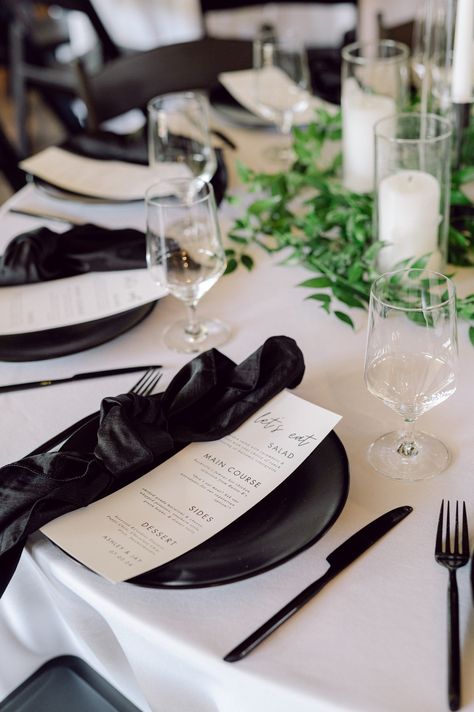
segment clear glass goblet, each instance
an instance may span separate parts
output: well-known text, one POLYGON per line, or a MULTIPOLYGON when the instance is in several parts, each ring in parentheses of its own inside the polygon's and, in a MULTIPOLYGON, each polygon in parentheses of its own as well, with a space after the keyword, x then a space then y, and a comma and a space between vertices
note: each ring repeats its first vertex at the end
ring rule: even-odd
POLYGON ((152 277, 158 285, 167 289, 170 294, 183 302, 187 309, 187 318, 170 325, 163 334, 164 343, 173 350, 185 353, 198 353, 209 348, 218 346, 228 339, 230 332, 228 326, 216 319, 198 319, 196 313, 199 300, 217 281, 225 270, 226 260, 219 227, 213 189, 209 183, 199 179, 176 179, 157 183, 150 187, 145 195, 147 227, 147 266, 152 277))
POLYGON ((450 456, 447 447, 437 438, 414 429, 419 416, 445 400, 455 392, 458 360, 456 305, 455 287, 450 279, 441 274, 422 269, 406 269, 384 274, 373 283, 370 298, 368 336, 365 363, 365 379, 368 390, 403 418, 404 426, 400 430, 388 433, 377 439, 369 448, 369 461, 376 470, 389 477, 404 480, 418 480, 431 477, 443 471, 449 464, 450 456))
POLYGON ((306 50, 300 43, 291 38, 271 39, 265 40, 259 39, 254 42, 255 96, 261 114, 277 126, 283 135, 287 137, 286 145, 270 147, 265 154, 269 160, 286 165, 295 159, 290 144, 290 135, 295 116, 308 108, 310 97, 309 89, 310 83, 306 50))
POLYGON ((210 181, 216 170, 217 164, 214 150, 211 145, 209 131, 209 104, 207 98, 199 92, 176 92, 155 97, 148 104, 148 155, 150 167, 158 170, 164 166, 174 169, 173 177, 192 177, 210 181))

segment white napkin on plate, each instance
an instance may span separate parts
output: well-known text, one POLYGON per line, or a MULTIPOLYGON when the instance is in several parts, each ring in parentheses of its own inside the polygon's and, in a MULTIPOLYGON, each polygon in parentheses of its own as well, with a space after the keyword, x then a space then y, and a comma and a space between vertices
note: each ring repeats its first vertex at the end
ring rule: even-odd
MULTIPOLYGON (((268 120, 256 97, 256 75, 259 70, 250 69, 238 71, 224 72, 219 75, 219 80, 227 90, 242 106, 255 115, 268 120)), ((338 107, 309 94, 309 103, 306 109, 295 114, 294 121, 295 125, 305 125, 315 120, 315 109, 323 108, 331 113, 337 113, 338 107)), ((288 86, 292 83, 285 73, 277 68, 268 68, 264 71, 270 72, 268 79, 271 83, 275 94, 288 92, 288 86)))
POLYGON ((37 154, 22 161, 19 165, 26 172, 44 180, 61 189, 80 194, 115 201, 123 201, 142 200, 148 187, 157 181, 190 176, 190 169, 181 164, 163 163, 154 168, 115 160, 99 160, 81 156, 54 146, 45 149, 37 154))

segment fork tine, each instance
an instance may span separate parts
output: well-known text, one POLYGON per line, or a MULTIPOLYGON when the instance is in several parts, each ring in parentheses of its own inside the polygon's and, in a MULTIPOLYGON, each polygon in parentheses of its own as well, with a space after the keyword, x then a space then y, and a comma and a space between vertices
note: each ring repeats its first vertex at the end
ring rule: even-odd
POLYGON ((444 498, 441 503, 437 529, 435 549, 435 554, 441 553, 443 548, 442 543, 443 516, 444 514, 444 498))
POLYGON ((138 393, 140 388, 145 380, 146 379, 147 379, 151 371, 155 370, 152 366, 146 369, 146 370, 142 375, 138 381, 133 385, 129 392, 132 393, 138 393))
POLYGON ((158 373, 149 384, 143 395, 147 395, 151 394, 157 384, 160 380, 162 376, 162 373, 158 373))
POLYGON ((460 553, 459 548, 459 511, 458 502, 456 499, 455 520, 454 545, 454 554, 456 555, 460 553))
POLYGON ((142 395, 144 391, 147 387, 149 382, 156 372, 155 368, 151 368, 146 371, 143 378, 132 390, 133 393, 140 395, 142 395))
POLYGON ((445 537, 446 535, 445 544, 445 551, 447 554, 451 554, 451 545, 450 522, 450 504, 449 499, 447 503, 446 518, 446 528, 445 537))
POLYGON ((151 393, 154 388, 161 377, 161 371, 153 368, 146 374, 146 379, 142 383, 139 388, 133 390, 134 393, 140 395, 147 395, 151 393))
POLYGON ((463 510, 462 533, 462 553, 468 556, 470 555, 469 536, 467 518, 466 505, 465 501, 463 501, 463 510))

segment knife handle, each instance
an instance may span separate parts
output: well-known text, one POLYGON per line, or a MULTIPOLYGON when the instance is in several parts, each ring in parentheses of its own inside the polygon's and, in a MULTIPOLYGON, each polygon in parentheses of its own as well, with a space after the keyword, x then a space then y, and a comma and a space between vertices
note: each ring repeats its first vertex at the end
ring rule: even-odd
POLYGON ((247 655, 296 612, 325 586, 335 575, 334 571, 330 567, 325 574, 305 588, 277 612, 224 657, 224 660, 228 662, 235 662, 242 659, 247 655))

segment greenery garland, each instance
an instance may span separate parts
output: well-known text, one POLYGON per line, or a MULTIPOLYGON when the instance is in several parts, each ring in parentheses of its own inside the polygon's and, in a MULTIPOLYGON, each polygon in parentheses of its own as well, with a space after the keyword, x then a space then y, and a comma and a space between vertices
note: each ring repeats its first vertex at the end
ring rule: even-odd
MULTIPOLYGON (((259 195, 234 222, 228 236, 233 245, 227 249, 227 273, 233 272, 240 264, 250 271, 255 263, 247 248, 254 244, 270 253, 288 250, 283 263, 304 265, 313 275, 298 286, 312 290, 307 297, 353 328, 354 324, 349 314, 337 307, 339 303, 350 307, 367 309, 371 284, 378 275, 376 260, 383 243, 373 241, 373 196, 356 194, 344 188, 338 178, 342 161, 340 152, 325 168, 317 167, 326 141, 341 141, 341 114, 334 115, 320 109, 313 123, 304 128, 293 128, 293 144, 296 160, 290 170, 273 174, 257 173, 238 163, 239 176, 250 192, 259 195)), ((453 265, 474 266, 474 236, 472 230, 459 230, 453 221, 450 226, 448 261, 453 265)), ((462 184, 474 180, 474 166, 463 166, 452 174, 451 203, 453 213, 464 208, 471 211, 471 226, 474 222, 472 215, 473 203, 461 190, 462 184)), ((457 300, 458 318, 474 323, 474 294, 457 300)), ((425 267, 427 256, 399 263, 416 267, 425 267)), ((471 159, 474 155, 474 140, 470 134, 464 155, 471 159)), ((470 340, 474 346, 474 324, 469 327, 470 340)), ((236 202, 236 197, 228 196, 229 202, 236 202)))

